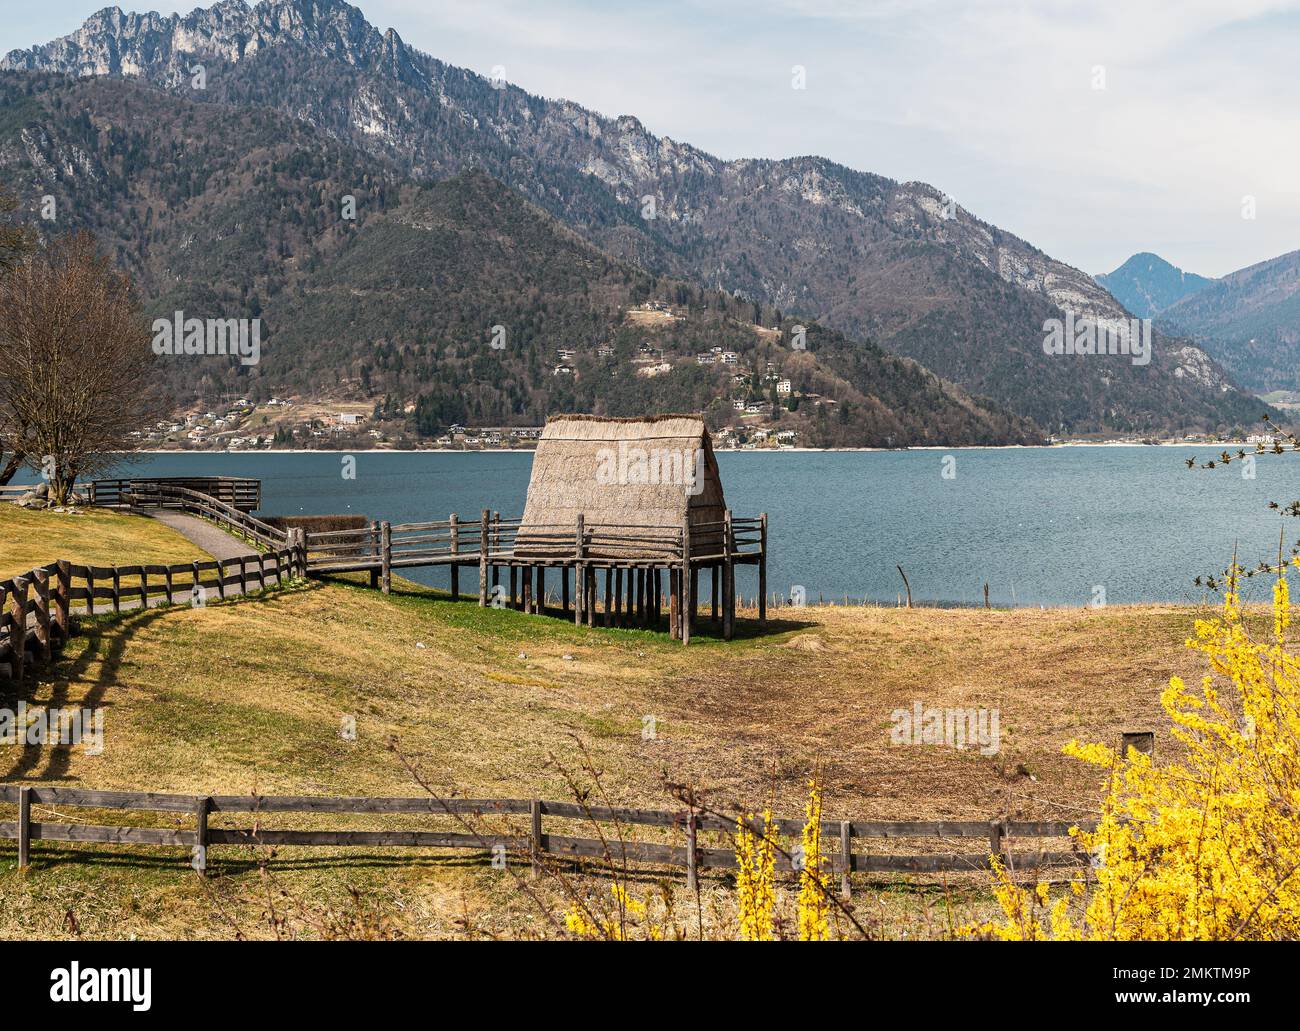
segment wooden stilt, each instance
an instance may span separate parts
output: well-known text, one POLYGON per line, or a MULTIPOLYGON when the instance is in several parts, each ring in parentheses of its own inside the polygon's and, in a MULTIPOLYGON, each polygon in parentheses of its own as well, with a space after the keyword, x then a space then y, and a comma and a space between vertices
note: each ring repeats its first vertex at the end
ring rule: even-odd
POLYGON ((518 571, 517 567, 512 564, 509 570, 509 607, 513 609, 517 607, 517 583, 518 571))
POLYGON ((575 626, 582 625, 584 618, 584 607, 587 603, 585 565, 584 561, 585 553, 585 536, 584 517, 581 513, 577 516, 576 525, 574 583, 575 602, 574 611, 575 626))
POLYGON ((723 601, 723 640, 729 640, 733 637, 736 603, 734 554, 735 550, 733 525, 731 510, 726 510, 724 517, 723 601))
POLYGON ((680 575, 679 569, 670 567, 668 579, 669 621, 669 630, 670 638, 674 640, 678 639, 680 635, 679 622, 680 611, 679 606, 679 594, 678 583, 680 575))
MULTIPOLYGON (((449 518, 450 527, 450 549, 453 556, 458 555, 459 551, 459 533, 458 518, 456 514, 452 513, 449 518)), ((450 567, 450 575, 451 597, 453 601, 458 601, 460 593, 459 588, 459 567, 454 558, 450 567)))
POLYGON ((766 625, 767 613, 767 515, 764 511, 760 516, 760 550, 758 576, 758 618, 760 626, 766 625))
POLYGON ((698 627, 699 573, 699 567, 692 567, 690 579, 690 594, 689 617, 692 632, 698 627))
POLYGON ((521 605, 522 611, 526 614, 532 613, 533 609, 533 569, 530 565, 522 568, 522 594, 521 605))
POLYGON ((679 633, 683 645, 689 644, 692 627, 692 618, 695 605, 695 599, 692 588, 694 581, 691 563, 691 534, 688 514, 683 526, 681 570, 679 576, 679 592, 682 596, 679 612, 679 633))
POLYGON ((612 614, 613 594, 612 596, 613 571, 612 567, 607 566, 605 570, 604 585, 604 601, 603 622, 605 627, 608 628, 612 625, 612 614))

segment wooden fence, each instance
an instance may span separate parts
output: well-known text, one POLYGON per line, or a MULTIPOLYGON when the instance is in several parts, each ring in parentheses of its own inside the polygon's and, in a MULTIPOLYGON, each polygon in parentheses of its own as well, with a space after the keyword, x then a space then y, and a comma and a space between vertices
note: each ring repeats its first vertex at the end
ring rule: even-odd
MULTIPOLYGON (((595 807, 544 800, 441 798, 433 797, 203 796, 39 786, 2 785, 0 802, 18 806, 17 821, 0 822, 0 838, 17 839, 20 867, 30 863, 30 843, 35 840, 208 848, 215 845, 466 849, 482 852, 502 848, 529 862, 536 873, 545 855, 684 868, 690 886, 701 871, 735 869, 734 848, 724 843, 707 844, 701 839, 710 834, 729 839, 737 827, 736 820, 685 811, 595 807), (212 827, 209 818, 223 814, 280 814, 284 813, 413 815, 453 817, 459 830, 280 830, 257 827, 212 827), (32 806, 118 810, 189 814, 193 829, 149 827, 32 820, 32 806), (544 825, 545 818, 593 825, 614 824, 617 830, 601 839, 549 833, 544 825), (624 827, 650 827, 681 835, 682 845, 624 839, 624 827), (519 833, 482 832, 474 824, 483 818, 518 817, 519 833)), ((992 853, 1012 872, 1085 865, 1088 855, 1080 850, 1015 852, 1008 849, 1011 839, 1067 839, 1072 826, 1093 830, 1093 823, 1005 821, 951 821, 891 822, 826 820, 821 826, 827 861, 847 894, 849 872, 924 873, 989 870, 992 853), (933 843, 961 843, 963 853, 883 854, 854 851, 854 842, 897 839, 927 840, 933 843)), ((803 820, 777 819, 773 826, 785 842, 798 842, 803 820)), ((777 853, 777 869, 792 870, 791 857, 777 853)))
POLYGON ((107 507, 117 507, 131 504, 127 495, 170 487, 197 492, 245 512, 256 511, 261 505, 261 481, 257 479, 221 476, 203 477, 150 477, 102 479, 91 482, 88 488, 89 504, 107 507))
POLYGON ((70 632, 70 615, 74 610, 89 615, 148 607, 150 600, 164 599, 168 603, 201 604, 211 596, 223 600, 235 586, 242 594, 306 574, 302 548, 295 545, 223 560, 211 560, 169 565, 87 566, 59 560, 0 582, 0 672, 21 683, 30 663, 49 661, 68 639, 70 632))

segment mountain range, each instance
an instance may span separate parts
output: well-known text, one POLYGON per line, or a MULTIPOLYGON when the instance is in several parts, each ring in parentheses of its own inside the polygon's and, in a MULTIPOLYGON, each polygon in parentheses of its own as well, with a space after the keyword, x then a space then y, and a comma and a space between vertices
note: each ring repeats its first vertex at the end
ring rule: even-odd
MULTIPOLYGON (((933 186, 891 180, 816 157, 726 161, 651 131, 632 116, 606 117, 568 101, 543 99, 420 53, 340 0, 228 0, 186 15, 96 13, 71 35, 3 58, 5 103, 0 119, 0 168, 34 204, 38 193, 59 197, 69 225, 86 224, 104 235, 141 278, 144 297, 157 309, 201 299, 265 310, 272 333, 294 334, 295 370, 328 371, 332 346, 378 371, 378 348, 444 350, 455 345, 439 338, 412 289, 392 293, 384 333, 347 331, 345 346, 335 340, 353 279, 382 268, 383 248, 361 246, 373 220, 410 227, 422 192, 472 171, 502 183, 617 270, 613 278, 650 281, 645 296, 681 295, 708 308, 709 291, 751 310, 745 321, 773 326, 815 325, 844 361, 852 352, 871 365, 887 351, 912 360, 963 410, 1002 413, 1052 433, 1145 433, 1252 425, 1262 409, 1195 343, 1158 331, 1151 365, 1137 366, 1121 356, 1044 355, 1044 323, 1067 312, 1110 326, 1127 321, 1130 311, 1096 280, 968 212, 933 186), (340 222, 336 205, 343 195, 358 199, 357 219, 340 222)), ((441 361, 376 386, 398 399, 440 389, 441 361)), ((586 328, 591 343, 618 324, 614 294, 605 291, 586 328)), ((542 322, 549 299, 520 287, 514 318, 542 322)), ((544 403, 534 381, 513 406, 544 403)), ((867 398, 843 365, 828 373, 867 398)), ((264 387, 290 371, 267 359, 264 387)), ((371 277, 366 296, 381 297, 386 289, 371 277)))
POLYGON ((1191 338, 1221 364, 1238 383, 1257 392, 1300 391, 1300 251, 1294 251, 1214 279, 1185 272, 1150 252, 1135 255, 1113 272, 1096 278, 1135 314, 1154 318, 1157 326, 1169 334, 1191 338))

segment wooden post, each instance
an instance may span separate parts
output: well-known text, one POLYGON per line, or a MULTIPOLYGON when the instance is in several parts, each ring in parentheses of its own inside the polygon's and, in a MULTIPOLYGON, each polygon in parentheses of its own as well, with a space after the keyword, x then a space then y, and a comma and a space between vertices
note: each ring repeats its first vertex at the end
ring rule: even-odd
POLYGON ((697 887, 697 865, 698 861, 697 846, 697 818, 695 812, 690 812, 687 817, 687 836, 686 855, 687 873, 686 886, 688 891, 694 891, 697 887))
POLYGON ((676 567, 669 567, 669 627, 670 639, 678 639, 680 632, 679 624, 680 610, 680 593, 679 589, 680 575, 680 569, 676 567))
POLYGON ((146 568, 142 564, 140 575, 139 594, 141 609, 148 610, 148 589, 147 572, 146 568))
MULTIPOLYGON (((481 510, 479 553, 479 607, 486 607, 488 603, 488 572, 490 548, 489 528, 490 524, 490 510, 481 510)), ((496 576, 495 567, 493 567, 493 576, 496 576)))
MULTIPOLYGON (((379 521, 371 521, 369 535, 369 558, 378 561, 380 557, 379 530, 379 521)), ((371 589, 378 589, 380 585, 380 570, 378 565, 372 565, 369 571, 370 585, 371 589)))
POLYGON ((991 855, 996 856, 1005 864, 1007 859, 1005 852, 1004 835, 1004 827, 1000 821, 992 821, 990 825, 989 838, 989 850, 991 855))
POLYGON ((575 625, 581 625, 585 619, 584 607, 588 602, 584 557, 585 553, 585 535, 584 514, 578 513, 576 521, 575 567, 575 606, 574 611, 575 625))
POLYGON ((533 566, 527 565, 522 568, 522 591, 521 608, 524 613, 528 614, 533 611, 533 566))
POLYGON ((613 614, 613 621, 616 626, 622 625, 623 613, 623 568, 616 568, 614 572, 614 594, 611 600, 607 589, 606 607, 608 611, 612 600, 613 614))
POLYGON ((60 643, 66 642, 69 637, 69 615, 71 580, 70 562, 66 560, 58 560, 56 564, 54 621, 59 633, 60 643))
POLYGON ((459 601, 459 568, 456 557, 459 552, 459 527, 457 513, 451 513, 449 518, 450 540, 450 548, 452 556, 450 571, 451 597, 453 601, 459 601))
POLYGON ((518 576, 519 570, 513 563, 509 568, 509 597, 508 602, 511 609, 518 609, 518 576))
POLYGON ((51 635, 49 571, 44 569, 34 570, 36 601, 34 609, 36 624, 36 639, 38 646, 38 657, 43 662, 48 662, 52 656, 51 635))
POLYGON ((196 852, 194 867, 200 876, 205 876, 207 866, 208 828, 208 816, 211 805, 211 798, 206 796, 196 799, 195 808, 196 830, 196 852))
POLYGON ((589 601, 587 607, 587 623, 588 627, 595 627, 596 599, 597 589, 595 568, 589 565, 587 573, 589 601))
POLYGON ((699 579, 700 567, 692 567, 690 574, 690 592, 689 619, 691 629, 695 630, 698 625, 699 579))
POLYGON ((710 622, 714 624, 718 623, 720 614, 721 567, 716 565, 710 570, 711 592, 711 599, 710 622))
POLYGON ((94 580, 93 567, 86 566, 87 598, 87 615, 94 616, 94 597, 95 585, 94 580))
POLYGON ((731 640, 733 636, 736 606, 735 573, 735 542, 732 512, 729 508, 724 514, 724 555, 722 592, 723 596, 723 640, 731 640))
POLYGON ((646 602, 647 574, 645 569, 638 569, 636 574, 637 580, 637 593, 636 597, 637 615, 637 625, 643 628, 646 624, 647 607, 646 602))
MULTIPOLYGON (((490 539, 485 531, 483 537, 485 542, 490 540, 490 547, 493 552, 499 551, 501 537, 499 512, 493 512, 491 516, 492 520, 492 531, 490 539)), ((495 562, 490 562, 491 576, 491 585, 494 589, 499 585, 500 577, 500 568, 495 562)), ((487 551, 487 547, 481 549, 487 551)))
POLYGON ((382 562, 381 569, 381 589, 383 594, 388 595, 391 591, 391 523, 386 520, 381 523, 381 547, 382 553, 381 558, 382 562))
POLYGON ((21 684, 25 675, 27 624, 27 603, 28 581, 20 576, 14 579, 14 590, 10 597, 12 625, 10 635, 12 658, 12 680, 21 684))
POLYGON ((693 580, 691 573, 691 546, 689 516, 689 512, 684 520, 682 534, 682 556, 679 583, 680 592, 683 596, 678 615, 680 639, 684 645, 689 644, 691 628, 691 615, 694 609, 694 599, 690 590, 693 580))
POLYGON ((538 800, 530 800, 530 845, 531 875, 535 880, 542 874, 542 855, 544 843, 542 829, 542 803, 538 800))
MULTIPOLYGON (((241 555, 238 560, 239 564, 240 590, 242 595, 248 595, 248 589, 247 556, 241 555)), ((143 576, 142 578, 142 587, 143 585, 143 576)))
POLYGON ((112 568, 112 600, 113 610, 115 614, 121 612, 121 596, 120 573, 118 568, 115 564, 112 568))
POLYGON ((19 869, 27 868, 30 863, 31 818, 31 787, 22 785, 19 789, 18 808, 18 865, 19 869))
MULTIPOLYGON (((226 576, 226 560, 217 558, 217 577, 219 600, 225 600, 226 596, 226 586, 225 582, 226 576)), ((115 582, 115 591, 117 586, 115 582)))
POLYGON ((1130 746, 1154 761, 1154 732, 1148 731, 1141 732, 1121 732, 1120 757, 1125 759, 1130 746))
POLYGON ((768 521, 766 512, 761 512, 760 517, 760 548, 758 578, 758 618, 760 626, 765 626, 767 618, 767 553, 768 521))
POLYGON ((612 566, 606 566, 605 571, 604 596, 605 600, 603 617, 604 621, 604 627, 608 629, 611 625, 612 615, 612 596, 613 570, 612 566))
POLYGON ((199 562, 197 560, 191 564, 191 571, 193 579, 193 583, 191 591, 191 603, 200 595, 202 590, 201 583, 201 575, 199 567, 199 562))
POLYGON ((562 614, 567 616, 570 606, 570 583, 569 570, 563 565, 560 566, 561 580, 561 596, 562 614))
POLYGON ((841 878, 841 897, 846 900, 851 899, 851 890, 850 875, 852 867, 851 826, 850 821, 840 821, 840 842, 842 871, 841 878))
POLYGON ((534 609, 536 614, 544 615, 546 606, 546 594, 545 577, 546 567, 543 565, 537 565, 536 570, 537 581, 534 602, 534 609))

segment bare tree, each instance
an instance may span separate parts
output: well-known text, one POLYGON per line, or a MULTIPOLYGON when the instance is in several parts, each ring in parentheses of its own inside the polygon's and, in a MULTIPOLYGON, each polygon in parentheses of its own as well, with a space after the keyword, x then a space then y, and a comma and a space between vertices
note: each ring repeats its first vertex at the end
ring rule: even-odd
MULTIPOLYGON (((0 278, 12 269, 30 251, 33 244, 33 234, 25 227, 14 222, 12 217, 18 206, 17 199, 0 187, 0 278)), ((7 485, 24 463, 26 451, 24 428, 11 412, 0 406, 0 485, 7 485)))
POLYGON ((134 298, 128 278, 97 253, 93 236, 80 233, 54 241, 0 278, 0 406, 24 429, 28 463, 42 470, 49 481, 52 504, 66 504, 77 478, 91 475, 120 460, 122 452, 137 451, 141 437, 136 435, 164 412, 162 398, 148 376, 154 361, 147 324, 134 298))

